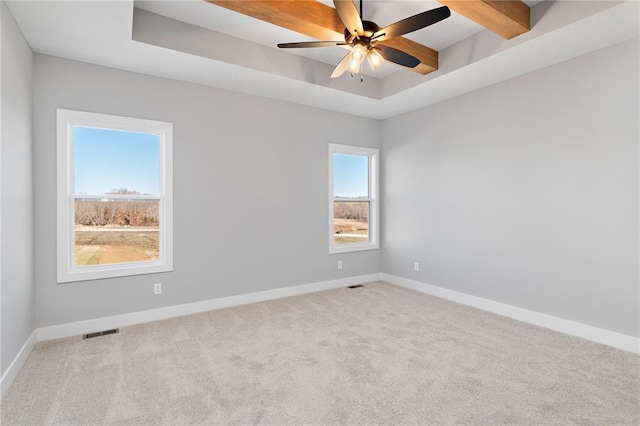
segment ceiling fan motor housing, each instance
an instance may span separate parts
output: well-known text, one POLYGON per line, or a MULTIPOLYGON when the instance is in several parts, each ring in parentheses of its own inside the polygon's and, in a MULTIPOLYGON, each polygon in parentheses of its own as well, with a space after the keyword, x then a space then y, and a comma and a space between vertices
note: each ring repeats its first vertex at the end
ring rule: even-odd
POLYGON ((362 44, 366 46, 371 46, 371 44, 373 35, 381 29, 376 23, 369 21, 362 21, 363 28, 364 30, 363 34, 356 35, 350 33, 349 29, 345 29, 345 42, 352 46, 356 44, 362 44))

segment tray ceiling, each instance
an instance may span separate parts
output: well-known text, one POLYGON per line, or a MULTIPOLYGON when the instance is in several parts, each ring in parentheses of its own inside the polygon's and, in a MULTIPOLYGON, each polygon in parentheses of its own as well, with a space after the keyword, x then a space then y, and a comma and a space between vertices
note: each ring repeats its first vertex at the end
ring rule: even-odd
MULTIPOLYGON (((638 3, 634 1, 526 1, 531 7, 531 30, 508 41, 454 11, 450 19, 407 35, 409 39, 439 50, 439 69, 425 76, 386 62, 377 72, 366 75, 364 83, 347 75, 335 80, 329 79, 330 72, 345 52, 339 48, 287 51, 275 48, 277 43, 310 40, 311 38, 200 0, 136 2, 126 0, 94 2, 17 1, 6 3, 34 52, 130 71, 228 89, 366 117, 385 118, 422 107, 615 44, 638 36, 638 3)), ((367 1, 364 6, 364 16, 382 25, 442 5, 431 1, 367 1)))

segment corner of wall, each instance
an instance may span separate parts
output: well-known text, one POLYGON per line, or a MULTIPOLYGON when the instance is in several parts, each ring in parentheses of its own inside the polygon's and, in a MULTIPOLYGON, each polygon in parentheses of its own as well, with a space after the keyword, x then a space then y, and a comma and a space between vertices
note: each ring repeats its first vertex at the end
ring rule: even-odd
POLYGON ((0 65, 0 91, 2 95, 0 103, 0 173, 2 184, 0 188, 0 304, 0 384, 3 395, 8 388, 36 343, 35 316, 35 294, 33 198, 33 141, 32 137, 33 111, 33 53, 4 1, 0 1, 0 30, 1 34, 0 65))

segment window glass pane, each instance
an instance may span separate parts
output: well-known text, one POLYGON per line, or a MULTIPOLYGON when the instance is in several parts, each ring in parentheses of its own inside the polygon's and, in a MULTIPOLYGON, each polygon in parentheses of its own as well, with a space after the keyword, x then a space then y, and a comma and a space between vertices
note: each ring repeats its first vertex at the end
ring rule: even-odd
POLYGON ((153 200, 140 200, 134 201, 107 199, 99 200, 89 200, 77 199, 75 203, 75 266, 83 266, 156 260, 159 258, 159 210, 160 202, 153 200))
POLYGON ((367 198, 369 195, 368 160, 367 156, 341 154, 334 154, 334 162, 333 166, 334 172, 334 197, 343 198, 367 198))
POLYGON ((334 233, 333 238, 335 244, 364 243, 369 242, 369 202, 334 202, 334 233))
POLYGON ((75 194, 91 194, 132 193, 156 195, 160 195, 160 135, 130 132, 79 126, 74 126, 74 182, 75 194))

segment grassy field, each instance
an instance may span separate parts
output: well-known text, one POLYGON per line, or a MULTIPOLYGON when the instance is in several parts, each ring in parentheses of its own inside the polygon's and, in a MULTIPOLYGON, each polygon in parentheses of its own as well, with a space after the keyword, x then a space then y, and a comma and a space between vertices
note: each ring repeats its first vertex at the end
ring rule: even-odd
MULTIPOLYGON (((137 228, 103 227, 77 226, 75 232, 75 266, 82 266, 154 260, 159 257, 159 228, 143 227, 137 228)), ((347 219, 335 219, 334 221, 334 242, 338 244, 364 242, 368 241, 368 223, 347 219)))
POLYGON ((75 236, 75 260, 76 266, 81 266, 154 260, 159 257, 159 230, 155 228, 129 228, 125 229, 119 228, 91 227, 76 227, 75 236))
POLYGON ((368 227, 368 223, 349 219, 344 219, 334 218, 334 242, 337 244, 360 242, 364 242, 368 241, 369 232, 368 227), (349 234, 347 235, 338 235, 340 234, 349 234))

